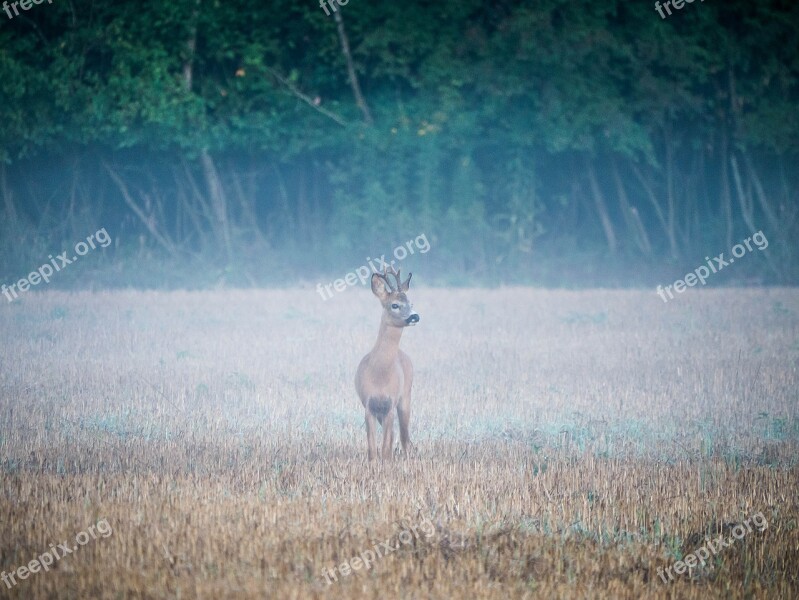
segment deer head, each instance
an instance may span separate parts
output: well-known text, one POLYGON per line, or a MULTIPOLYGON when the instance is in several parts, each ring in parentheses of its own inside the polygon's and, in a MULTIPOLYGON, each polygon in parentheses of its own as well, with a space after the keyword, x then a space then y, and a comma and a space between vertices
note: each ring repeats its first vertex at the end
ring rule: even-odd
POLYGON ((383 320, 388 324, 395 327, 401 327, 412 326, 419 322, 420 316, 413 310, 413 306, 406 296, 412 275, 409 273, 407 280, 403 283, 401 279, 400 272, 392 266, 385 268, 383 273, 373 273, 371 280, 371 288, 374 294, 380 301, 384 309, 383 320), (393 277, 395 284, 391 284, 389 276, 393 277))

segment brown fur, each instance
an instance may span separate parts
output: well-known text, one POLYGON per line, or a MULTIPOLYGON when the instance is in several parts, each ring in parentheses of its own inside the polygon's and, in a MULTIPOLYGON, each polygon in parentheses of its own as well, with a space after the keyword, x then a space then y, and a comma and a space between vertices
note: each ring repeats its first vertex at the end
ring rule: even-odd
POLYGON ((397 284, 393 288, 388 279, 389 272, 372 274, 371 289, 384 308, 377 340, 372 350, 360 361, 355 380, 355 386, 365 411, 369 460, 375 459, 377 452, 375 437, 377 420, 383 429, 382 456, 384 460, 391 459, 393 450, 393 435, 394 409, 397 410, 402 448, 406 455, 411 445, 409 431, 410 409, 413 368, 410 358, 399 349, 399 342, 404 328, 419 321, 419 316, 414 311, 405 293, 409 288, 411 273, 405 283, 401 282, 400 272, 391 270, 397 284))

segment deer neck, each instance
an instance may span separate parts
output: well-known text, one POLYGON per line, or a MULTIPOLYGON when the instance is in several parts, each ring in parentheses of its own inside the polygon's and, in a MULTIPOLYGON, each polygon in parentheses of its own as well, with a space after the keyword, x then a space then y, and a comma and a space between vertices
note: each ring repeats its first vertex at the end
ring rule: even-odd
POLYGON ((375 344, 371 352, 372 360, 375 367, 382 368, 388 368, 397 360, 400 341, 403 329, 399 327, 393 326, 387 323, 385 319, 381 319, 379 333, 375 344))

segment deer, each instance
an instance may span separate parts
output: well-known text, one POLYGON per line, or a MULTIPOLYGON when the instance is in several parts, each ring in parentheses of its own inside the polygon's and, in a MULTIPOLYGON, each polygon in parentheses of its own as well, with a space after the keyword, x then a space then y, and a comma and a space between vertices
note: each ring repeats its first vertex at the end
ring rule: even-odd
POLYGON ((402 449, 406 457, 412 446, 409 435, 411 392, 413 377, 413 367, 410 357, 398 348, 404 327, 416 325, 420 320, 407 296, 412 273, 402 282, 400 272, 392 266, 390 272, 387 265, 382 272, 373 273, 371 277, 371 290, 380 302, 383 308, 379 331, 374 347, 360 362, 355 379, 355 386, 365 412, 369 461, 374 460, 377 454, 376 441, 376 421, 380 423, 383 435, 382 448, 382 460, 391 460, 394 446, 394 409, 397 411, 402 449), (393 286, 389 280, 390 274, 396 282, 393 286))

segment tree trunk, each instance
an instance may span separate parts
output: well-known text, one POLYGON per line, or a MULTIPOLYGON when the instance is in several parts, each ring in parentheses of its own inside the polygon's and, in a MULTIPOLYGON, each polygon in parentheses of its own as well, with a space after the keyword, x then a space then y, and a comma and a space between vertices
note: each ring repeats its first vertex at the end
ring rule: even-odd
POLYGON ((370 111, 362 94, 356 73, 350 49, 349 42, 344 26, 340 11, 335 11, 334 16, 342 49, 347 65, 348 74, 350 83, 356 103, 363 115, 364 121, 367 125, 371 125, 373 121, 370 111))
MULTIPOLYGON (((200 160, 211 204, 213 220, 212 225, 217 242, 223 246, 228 264, 232 261, 232 247, 226 195, 216 167, 207 147, 203 147, 200 153, 200 160)), ((196 52, 198 20, 202 0, 195 0, 189 27, 189 34, 186 44, 186 57, 183 64, 183 75, 185 88, 188 93, 192 93, 193 83, 193 61, 196 52)))
POLYGON ((618 246, 617 239, 613 225, 607 210, 607 205, 599 187, 594 168, 594 167, 589 157, 586 161, 589 182, 595 202, 598 215, 604 231, 610 253, 615 255, 618 246))
POLYGON ((631 162, 630 165, 633 173, 639 181, 655 211, 657 217, 669 242, 670 254, 673 259, 677 259, 679 255, 676 243, 676 239, 673 230, 670 229, 664 215, 663 210, 659 202, 651 184, 644 175, 635 163, 631 162))
POLYGON ((647 233, 636 208, 630 205, 624 184, 619 172, 616 159, 612 157, 611 161, 612 169, 621 211, 622 211, 628 235, 632 236, 641 252, 646 256, 651 255, 651 244, 647 233))
POLYGON ((779 220, 766 194, 760 178, 747 152, 743 149, 741 152, 750 180, 753 185, 756 197, 768 224, 771 229, 782 236, 781 226, 783 222, 779 220))
POLYGON ((186 56, 183 63, 183 72, 184 86, 187 92, 191 92, 193 88, 193 62, 196 50, 197 34, 197 24, 199 16, 199 12, 202 0, 195 0, 195 4, 191 16, 189 26, 189 35, 186 44, 186 56))
POLYGON ((0 161, 0 194, 2 194, 4 206, 6 223, 13 228, 15 226, 17 219, 17 214, 13 199, 13 194, 8 185, 7 180, 6 164, 0 161))
POLYGON ((227 200, 224 189, 213 160, 206 148, 201 153, 200 158, 210 197, 213 219, 213 226, 217 240, 223 245, 228 263, 232 262, 232 250, 230 228, 228 217, 227 200))
POLYGON ((673 166, 673 151, 671 135, 668 129, 665 132, 665 150, 666 154, 665 158, 666 162, 666 187, 667 205, 666 218, 669 232, 671 237, 676 238, 675 211, 674 171, 673 166))
MULTIPOLYGON (((731 155, 730 160, 735 183, 744 220, 752 232, 758 231, 754 221, 754 203, 752 196, 751 187, 748 193, 744 190, 737 162, 735 156, 731 155)), ((764 253, 767 264, 775 274, 780 281, 783 278, 779 268, 773 262, 768 252, 764 253)))
POLYGON ((726 248, 732 247, 733 229, 732 204, 730 185, 730 178, 728 170, 729 152, 729 139, 725 124, 722 128, 722 137, 720 153, 721 163, 721 170, 720 177, 721 181, 722 211, 724 217, 726 228, 726 248))

